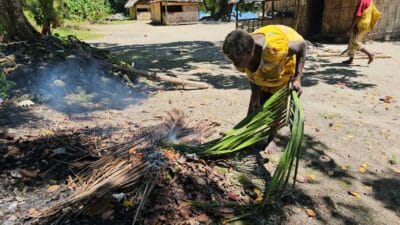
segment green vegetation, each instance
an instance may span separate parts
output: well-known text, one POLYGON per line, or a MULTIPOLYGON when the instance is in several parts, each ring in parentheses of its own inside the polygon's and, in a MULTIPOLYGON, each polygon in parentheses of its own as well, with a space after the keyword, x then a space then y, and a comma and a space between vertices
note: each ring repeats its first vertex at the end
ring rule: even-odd
POLYGON ((5 74, 1 72, 0 73, 0 98, 4 98, 8 97, 8 92, 9 92, 11 88, 15 86, 15 83, 13 81, 7 80, 7 78, 5 74))
MULTIPOLYGON (((62 26, 57 28, 52 29, 52 34, 57 37, 64 39, 65 38, 69 35, 73 35, 77 37, 78 39, 83 40, 88 40, 100 38, 104 35, 97 33, 87 28, 87 22, 81 21, 64 20, 62 26)), ((40 26, 35 21, 33 13, 30 11, 24 11, 24 13, 27 18, 36 30, 40 30, 40 26)))
POLYGON ((259 111, 247 117, 221 138, 210 141, 199 146, 175 145, 175 149, 188 153, 194 153, 205 156, 212 156, 230 154, 244 149, 258 142, 276 132, 280 127, 289 126, 291 130, 291 136, 289 141, 286 146, 284 151, 280 158, 278 166, 273 176, 264 193, 264 198, 260 209, 271 206, 271 203, 278 199, 282 194, 288 183, 289 178, 293 173, 293 184, 295 183, 304 131, 304 117, 296 91, 290 91, 289 87, 286 87, 274 94, 263 106, 259 111))
POLYGON ((58 29, 54 29, 52 33, 54 34, 54 36, 62 38, 66 38, 69 35, 73 35, 77 37, 78 39, 83 40, 88 40, 100 38, 104 35, 92 31, 86 30, 73 29, 63 28, 56 28, 58 29))
POLYGON ((110 14, 111 10, 109 2, 104 0, 65 0, 61 6, 60 4, 60 11, 62 15, 62 19, 87 20, 93 22, 103 19, 110 14))

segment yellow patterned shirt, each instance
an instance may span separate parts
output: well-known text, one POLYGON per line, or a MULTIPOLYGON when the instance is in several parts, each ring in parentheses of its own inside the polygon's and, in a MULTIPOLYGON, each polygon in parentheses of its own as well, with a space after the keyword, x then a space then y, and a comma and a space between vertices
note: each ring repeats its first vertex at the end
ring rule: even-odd
POLYGON ((260 87, 265 91, 272 93, 274 93, 288 83, 292 76, 294 75, 296 66, 296 59, 295 55, 291 56, 288 56, 289 50, 289 42, 298 41, 304 41, 303 37, 300 35, 293 29, 289 27, 281 25, 268 25, 257 30, 252 34, 261 34, 265 35, 265 43, 263 49, 261 62, 258 69, 254 73, 247 69, 245 71, 250 81, 260 87))

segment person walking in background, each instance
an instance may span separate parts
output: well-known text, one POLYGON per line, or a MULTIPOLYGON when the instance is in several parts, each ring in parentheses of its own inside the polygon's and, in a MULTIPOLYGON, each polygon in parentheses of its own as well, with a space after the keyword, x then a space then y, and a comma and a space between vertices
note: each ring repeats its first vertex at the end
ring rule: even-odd
POLYGON ((347 51, 348 57, 350 58, 342 63, 348 64, 352 64, 354 59, 355 54, 357 51, 361 51, 367 55, 369 59, 368 64, 372 62, 374 58, 373 54, 361 45, 364 38, 368 33, 368 32, 372 31, 379 18, 381 14, 375 6, 372 0, 360 0, 355 13, 353 19, 350 29, 350 37, 348 47, 342 54, 343 54, 347 51))

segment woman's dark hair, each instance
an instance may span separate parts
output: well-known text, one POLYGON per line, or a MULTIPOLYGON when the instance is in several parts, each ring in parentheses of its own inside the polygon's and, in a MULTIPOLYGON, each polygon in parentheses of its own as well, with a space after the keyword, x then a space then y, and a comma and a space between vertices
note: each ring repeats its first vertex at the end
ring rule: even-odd
POLYGON ((254 47, 254 40, 251 36, 250 34, 245 31, 241 30, 238 29, 231 32, 226 36, 222 49, 224 54, 235 58, 240 57, 243 53, 247 53, 248 54, 252 52, 254 47))

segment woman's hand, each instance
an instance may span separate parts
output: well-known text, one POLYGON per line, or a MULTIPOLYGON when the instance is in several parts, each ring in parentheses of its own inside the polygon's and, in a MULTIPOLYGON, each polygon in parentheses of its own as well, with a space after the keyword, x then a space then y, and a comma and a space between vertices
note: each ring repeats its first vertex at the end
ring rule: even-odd
POLYGON ((296 78, 292 81, 293 89, 297 92, 298 96, 301 96, 303 90, 302 89, 301 81, 300 76, 296 76, 298 77, 296 78))

